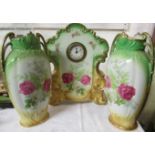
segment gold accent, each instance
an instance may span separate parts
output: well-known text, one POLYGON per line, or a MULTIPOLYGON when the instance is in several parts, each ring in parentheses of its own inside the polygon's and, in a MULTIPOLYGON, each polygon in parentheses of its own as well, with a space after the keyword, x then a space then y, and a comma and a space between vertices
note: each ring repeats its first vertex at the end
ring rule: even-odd
POLYGON ((75 96, 72 96, 68 94, 68 91, 64 91, 64 93, 65 99, 73 102, 83 102, 90 101, 90 91, 88 90, 85 94, 85 95, 79 97, 75 96))
POLYGON ((1 94, 6 93, 7 95, 7 92, 3 83, 0 81, 0 93, 3 93, 1 94))
POLYGON ((41 113, 35 112, 37 113, 28 114, 26 115, 22 113, 20 113, 21 118, 20 122, 21 126, 26 127, 31 127, 37 125, 46 121, 49 117, 49 112, 48 114, 47 109, 44 109, 46 110, 39 112, 41 113), (34 117, 35 116, 35 118, 31 118, 34 117))
POLYGON ((109 117, 109 121, 116 127, 120 129, 128 131, 136 129, 137 127, 138 126, 136 121, 134 117, 126 117, 118 116, 117 114, 111 113, 109 117))
POLYGON ((55 70, 55 72, 52 76, 52 80, 51 93, 50 102, 48 102, 52 105, 57 105, 61 104, 61 101, 62 103, 65 99, 65 97, 63 91, 61 89, 60 74, 58 70, 55 70))
POLYGON ((100 74, 102 73, 98 72, 98 71, 95 67, 93 74, 94 72, 93 79, 93 83, 91 91, 91 95, 90 96, 91 100, 92 100, 96 103, 101 105, 106 104, 106 98, 105 98, 103 90, 104 86, 104 76, 100 74))

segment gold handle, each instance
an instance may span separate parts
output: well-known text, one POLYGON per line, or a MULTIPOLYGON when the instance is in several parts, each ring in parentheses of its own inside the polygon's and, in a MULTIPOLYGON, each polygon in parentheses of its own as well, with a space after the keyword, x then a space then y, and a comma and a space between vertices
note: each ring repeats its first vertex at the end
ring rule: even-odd
POLYGON ((11 32, 7 34, 4 38, 3 45, 2 46, 1 61, 2 74, 3 82, 5 88, 8 92, 7 85, 5 77, 5 72, 4 74, 5 70, 5 54, 6 50, 8 47, 9 46, 12 44, 10 42, 6 43, 9 37, 10 40, 15 37, 15 34, 11 32))
POLYGON ((10 47, 11 43, 10 42, 6 44, 6 42, 8 39, 9 37, 10 40, 15 37, 15 34, 12 32, 8 33, 4 38, 4 39, 2 47, 2 56, 1 54, 2 65, 3 73, 5 70, 5 52, 9 45, 10 47))
POLYGON ((46 42, 44 38, 40 33, 36 33, 36 36, 39 38, 40 42, 40 43, 43 47, 45 51, 45 52, 47 56, 47 49, 46 42))
POLYGON ((153 42, 151 37, 148 33, 144 32, 143 35, 144 35, 146 40, 145 45, 145 52, 150 60, 152 65, 154 66, 155 55, 153 46, 153 42))

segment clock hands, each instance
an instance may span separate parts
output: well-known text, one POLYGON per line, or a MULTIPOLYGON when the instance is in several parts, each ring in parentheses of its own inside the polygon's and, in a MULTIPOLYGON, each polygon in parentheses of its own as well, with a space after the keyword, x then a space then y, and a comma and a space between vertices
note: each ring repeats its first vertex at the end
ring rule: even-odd
POLYGON ((74 49, 76 49, 75 53, 77 54, 78 53, 83 49, 77 47, 74 49))
POLYGON ((77 54, 79 52, 77 46, 76 49, 75 53, 77 54))

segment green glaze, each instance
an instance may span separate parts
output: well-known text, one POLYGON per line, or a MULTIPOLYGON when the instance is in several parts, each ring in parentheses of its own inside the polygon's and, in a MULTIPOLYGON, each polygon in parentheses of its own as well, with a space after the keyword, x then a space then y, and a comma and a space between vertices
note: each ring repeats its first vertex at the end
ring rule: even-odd
POLYGON ((41 49, 39 50, 31 50, 29 53, 28 51, 23 49, 23 50, 18 49, 14 50, 16 49, 12 50, 6 60, 5 69, 7 68, 7 70, 10 70, 13 66, 14 65, 19 61, 26 58, 27 57, 34 57, 38 58, 41 57, 45 57, 47 60, 48 62, 49 60, 47 57, 41 49))
POLYGON ((25 36, 17 36, 17 37, 12 39, 10 43, 11 45, 12 50, 9 54, 6 59, 5 68, 7 68, 7 70, 10 70, 14 64, 21 60, 26 58, 27 57, 46 57, 48 62, 47 54, 46 56, 45 51, 42 51, 41 49, 40 42, 39 38, 34 35, 34 34, 30 32, 30 33, 25 36))
POLYGON ((36 50, 40 49, 39 50, 41 49, 40 42, 39 38, 34 35, 34 34, 30 32, 30 33, 25 36, 17 36, 17 37, 12 39, 11 42, 11 46, 13 50, 20 49, 26 50, 31 49, 36 50))
POLYGON ((126 36, 122 37, 118 37, 117 41, 116 41, 114 46, 116 47, 115 50, 121 50, 125 49, 124 50, 132 52, 133 51, 143 51, 145 47, 144 42, 145 42, 144 40, 128 39, 128 37, 126 36))
MULTIPOLYGON (((152 58, 154 57, 154 53, 155 52, 151 51, 152 55, 151 57, 147 52, 145 52, 146 43, 146 39, 144 36, 143 39, 139 39, 129 38, 129 36, 127 34, 123 33, 122 34, 118 34, 115 38, 113 42, 112 48, 111 51, 111 56, 117 58, 115 59, 120 59, 120 58, 124 59, 124 61, 128 59, 133 59, 137 61, 145 71, 146 78, 147 78, 149 83, 151 82, 153 69, 154 65, 152 58)), ((143 33, 142 36, 148 35, 149 34, 143 33)), ((150 51, 152 49, 153 47, 150 47, 150 51)))

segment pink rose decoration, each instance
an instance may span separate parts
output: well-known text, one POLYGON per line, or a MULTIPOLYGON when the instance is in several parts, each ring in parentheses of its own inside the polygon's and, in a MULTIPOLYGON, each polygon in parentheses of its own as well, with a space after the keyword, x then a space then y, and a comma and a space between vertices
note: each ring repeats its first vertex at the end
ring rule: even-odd
POLYGON ((73 81, 74 79, 74 77, 72 73, 63 73, 62 78, 63 82, 67 84, 73 81))
POLYGON ((46 79, 44 82, 43 86, 43 90, 47 92, 50 90, 51 80, 50 79, 46 79))
POLYGON ((124 99, 128 101, 132 99, 132 98, 135 94, 135 88, 131 86, 125 84, 121 84, 118 88, 118 92, 120 96, 124 99))
POLYGON ((111 81, 109 77, 110 76, 105 75, 104 80, 105 78, 105 87, 110 88, 111 88, 111 81))
POLYGON ((19 84, 19 88, 20 88, 19 92, 22 94, 27 95, 29 95, 34 92, 35 88, 36 89, 34 84, 30 81, 24 81, 24 82, 19 84))
POLYGON ((83 85, 87 85, 91 83, 90 82, 91 78, 87 75, 83 75, 80 81, 83 85))

